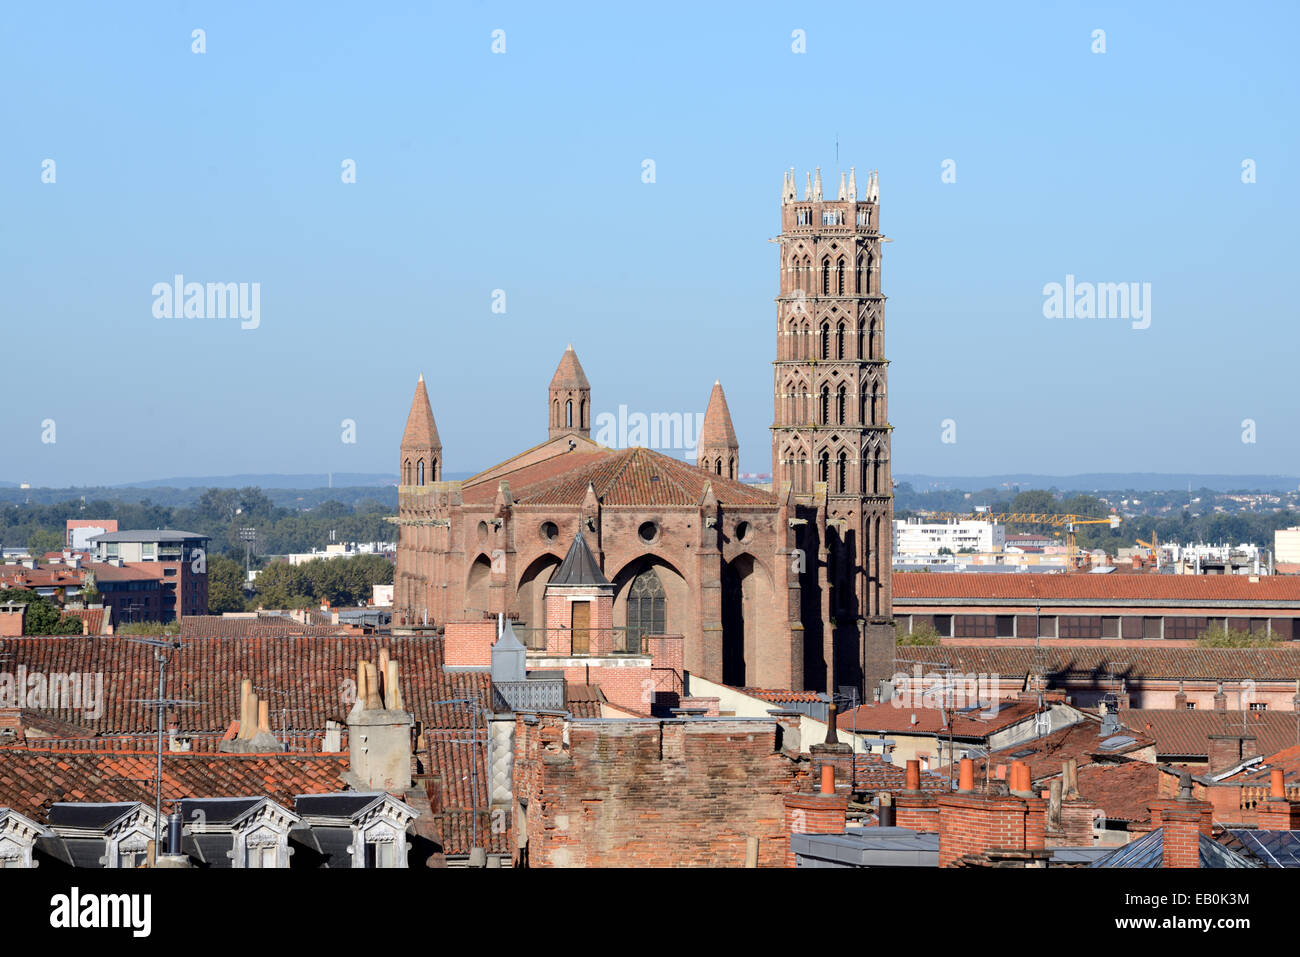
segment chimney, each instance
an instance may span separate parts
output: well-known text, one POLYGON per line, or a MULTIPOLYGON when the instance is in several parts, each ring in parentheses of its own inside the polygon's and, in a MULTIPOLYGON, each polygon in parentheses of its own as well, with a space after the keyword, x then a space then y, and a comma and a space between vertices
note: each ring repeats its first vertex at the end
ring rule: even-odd
POLYGON ((821 787, 818 793, 794 792, 787 794, 784 799, 785 817, 785 828, 788 840, 786 858, 786 867, 796 867, 796 858, 791 837, 796 834, 843 834, 846 826, 848 797, 847 793, 836 793, 835 770, 833 764, 822 764, 820 772, 821 787))
POLYGON ((1176 710, 1186 710, 1187 698, 1183 686, 1183 682, 1180 678, 1178 691, 1174 697, 1174 706, 1176 710))
POLYGON ((822 768, 828 765, 834 767, 835 777, 842 791, 850 791, 857 784, 852 780, 854 765, 853 749, 849 744, 841 743, 838 738, 837 730, 838 710, 835 704, 828 705, 827 732, 823 742, 811 744, 809 751, 812 759, 812 772, 815 780, 821 780, 822 768))
POLYGON ((893 802, 896 826, 905 827, 919 832, 936 833, 938 828, 937 794, 927 793, 921 789, 920 760, 910 759, 905 764, 905 790, 894 796, 893 802))
POLYGON ((1270 776, 1270 791, 1268 799, 1257 802, 1256 809, 1256 828, 1262 831, 1295 830, 1300 829, 1300 804, 1288 800, 1285 787, 1285 773, 1283 767, 1273 767, 1270 776))
POLYGON ((965 792, 974 792, 974 763, 972 759, 968 758, 962 758, 959 767, 959 779, 958 790, 965 792))
POLYGON ((334 719, 327 719, 325 726, 325 732, 322 745, 322 752, 331 753, 339 753, 342 749, 342 724, 334 719))
POLYGON ((1183 772, 1180 778, 1180 797, 1157 802, 1151 806, 1153 824, 1158 819, 1163 832, 1162 843, 1162 868, 1196 868, 1200 866, 1199 848, 1201 835, 1211 837, 1213 807, 1210 803, 1194 799, 1190 773, 1183 772))
POLYGON ((411 788, 411 737, 414 720, 410 713, 401 707, 397 663, 390 660, 387 649, 382 649, 379 658, 380 668, 365 660, 358 661, 357 701, 348 715, 350 768, 346 778, 357 790, 402 792, 411 788))
POLYGON ((960 770, 960 790, 938 797, 939 867, 958 866, 968 862, 986 864, 1007 859, 1026 867, 1042 867, 1048 855, 1045 849, 1047 821, 1047 801, 1028 792, 1030 784, 1028 766, 1018 761, 1011 766, 1011 789, 1009 793, 976 793, 973 787, 973 762, 963 758, 960 770))
POLYGON ((1255 735, 1237 733, 1215 734, 1208 735, 1208 755, 1209 773, 1215 774, 1236 766, 1246 759, 1254 756, 1257 752, 1255 735))
POLYGON ((1226 707, 1227 697, 1223 690, 1222 682, 1218 682, 1216 693, 1213 698, 1213 706, 1215 711, 1225 711, 1226 707))
POLYGON ((233 740, 223 740, 218 747, 220 751, 228 753, 264 753, 284 750, 284 746, 272 734, 269 727, 269 703, 260 701, 252 689, 252 679, 243 679, 240 684, 239 727, 238 733, 233 740))

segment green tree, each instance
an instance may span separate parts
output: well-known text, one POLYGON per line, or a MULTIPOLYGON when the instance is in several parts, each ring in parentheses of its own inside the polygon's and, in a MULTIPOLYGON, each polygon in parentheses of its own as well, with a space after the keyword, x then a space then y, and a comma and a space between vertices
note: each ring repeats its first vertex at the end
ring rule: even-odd
POLYGON ((940 637, 937 632, 932 626, 921 624, 913 627, 913 631, 909 634, 905 634, 897 636, 897 645, 902 646, 931 646, 940 644, 940 637))
POLYGON ((33 530, 27 540, 27 548, 35 558, 41 556, 48 552, 62 550, 65 546, 65 537, 58 532, 47 528, 33 530))
POLYGON ((208 611, 213 614, 243 611, 247 608, 243 590, 244 570, 240 563, 222 554, 209 558, 208 565, 208 611))
POLYGON ((1263 648, 1276 646, 1277 642, 1267 635, 1256 635, 1242 629, 1228 629, 1221 625, 1217 625, 1209 628, 1198 638, 1197 643, 1199 647, 1216 648, 1263 648))

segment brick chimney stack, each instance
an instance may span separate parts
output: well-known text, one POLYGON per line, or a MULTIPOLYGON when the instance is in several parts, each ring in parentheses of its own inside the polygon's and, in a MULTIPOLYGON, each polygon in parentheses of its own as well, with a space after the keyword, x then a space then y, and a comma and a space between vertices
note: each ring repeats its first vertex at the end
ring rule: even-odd
POLYGON ((836 793, 836 779, 834 766, 828 763, 821 766, 820 775, 820 788, 817 793, 793 792, 784 797, 785 827, 787 838, 786 867, 796 867, 796 858, 788 839, 791 834, 842 834, 846 828, 848 793, 836 793))
POLYGON ((937 795, 921 791, 920 762, 914 759, 906 761, 905 770, 905 789, 893 796, 895 811, 895 822, 897 826, 909 828, 916 831, 933 833, 938 831, 937 795))
POLYGON ((1032 785, 1028 766, 1020 761, 1013 762, 1010 771, 1010 789, 1007 793, 991 792, 975 792, 973 760, 962 759, 959 772, 959 791, 938 797, 939 835, 939 867, 962 865, 968 856, 976 862, 988 863, 998 859, 1020 861, 1025 866, 1041 866, 1046 853, 1047 802, 1030 791, 1032 785))
POLYGON ((1180 678, 1178 690, 1174 697, 1174 706, 1176 710, 1186 710, 1187 697, 1184 691, 1182 680, 1180 678))
POLYGON ((1151 805, 1152 824, 1158 822, 1163 831, 1162 868, 1198 868, 1200 864, 1199 852, 1200 836, 1211 837, 1213 805, 1194 799, 1190 774, 1184 771, 1180 778, 1180 793, 1178 798, 1159 801, 1151 805))
POLYGON ((1224 692, 1222 682, 1218 682, 1216 693, 1213 698, 1213 708, 1217 711, 1226 711, 1227 696, 1224 692))

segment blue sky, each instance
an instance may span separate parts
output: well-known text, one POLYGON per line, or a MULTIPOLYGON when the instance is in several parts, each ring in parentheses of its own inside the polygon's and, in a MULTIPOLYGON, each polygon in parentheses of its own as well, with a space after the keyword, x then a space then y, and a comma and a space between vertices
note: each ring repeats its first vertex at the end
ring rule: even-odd
POLYGON ((58 486, 238 472, 396 471, 398 442, 417 373, 426 375, 450 471, 478 469, 545 436, 545 388, 567 342, 574 342, 592 384, 595 411, 701 412, 715 377, 727 391, 747 471, 769 471, 779 210, 782 170, 821 167, 830 189, 847 166, 880 169, 886 315, 895 472, 954 474, 1105 471, 1300 472, 1296 302, 1289 289, 1297 251, 1295 5, 1127 4, 673 4, 596 6, 469 3, 376 5, 223 3, 7 5, 0 12, 3 148, 0 152, 0 243, 6 400, 0 423, 0 479, 58 486), (1151 324, 1043 317, 1043 287, 1070 274, 1080 281, 1151 283, 1151 324), (179 272, 189 281, 261 283, 260 322, 154 317, 152 287, 179 272), (506 290, 506 313, 492 313, 492 290, 506 290), (341 183, 343 160, 356 161, 356 183, 341 183), (807 53, 792 53, 792 31, 805 31, 807 53), (206 53, 192 53, 193 29, 205 30, 206 53), (655 160, 655 183, 642 183, 642 160, 655 160), (1257 182, 1242 183, 1243 160, 1255 161, 1257 182), (947 418, 956 420, 956 443, 940 441, 947 418), (1242 442, 1243 419, 1255 420, 1255 443, 1242 442), (42 183, 43 160, 55 160, 55 183, 42 183), (946 159, 955 161, 956 183, 940 180, 946 159), (343 419, 355 421, 355 443, 343 442, 343 419), (505 54, 491 52, 496 29, 505 31, 505 54), (1096 29, 1105 30, 1105 53, 1092 53, 1096 29))

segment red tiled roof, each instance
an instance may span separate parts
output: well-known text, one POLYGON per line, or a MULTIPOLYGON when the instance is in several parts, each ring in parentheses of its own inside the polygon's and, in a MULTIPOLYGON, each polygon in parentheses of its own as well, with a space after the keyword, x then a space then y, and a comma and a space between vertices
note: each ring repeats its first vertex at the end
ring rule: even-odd
POLYGON ((1137 760, 1123 760, 1116 763, 1098 763, 1080 767, 1077 772, 1079 793, 1082 797, 1092 801, 1105 812, 1109 819, 1136 822, 1150 821, 1149 805, 1159 799, 1161 775, 1165 773, 1158 765, 1137 760))
POLYGON ((1121 576, 1086 574, 1009 574, 900 572, 893 576, 893 595, 896 602, 923 603, 927 601, 949 599, 1038 602, 1058 604, 1084 600, 1112 602, 1137 601, 1182 602, 1300 602, 1300 578, 1287 576, 1260 576, 1256 582, 1242 575, 1163 575, 1121 576))
POLYGON ((604 693, 599 686, 580 684, 566 684, 565 692, 566 708, 575 718, 602 718, 602 705, 606 700, 604 693))
MULTIPOLYGON (((438 789, 437 805, 442 810, 434 814, 446 855, 466 855, 475 845, 473 809, 478 808, 478 844, 494 854, 510 854, 506 830, 499 814, 496 828, 493 824, 485 757, 488 731, 480 726, 476 740, 470 726, 452 730, 430 730, 425 732, 428 773, 436 774, 436 780, 426 785, 438 789)), ((463 719, 469 725, 469 716, 466 712, 463 719)))
MULTIPOLYGON (((904 768, 885 760, 879 755, 860 754, 855 756, 854 766, 851 768, 852 790, 875 792, 885 791, 896 792, 906 788, 906 773, 904 768)), ((920 777, 921 791, 946 792, 951 788, 946 777, 929 771, 922 771, 920 777)))
POLYGON ((491 472, 491 479, 465 485, 462 498, 466 504, 485 504, 494 501, 500 480, 507 480, 517 503, 528 505, 581 505, 590 484, 604 506, 636 505, 643 506, 695 506, 702 500, 705 486, 710 484, 719 501, 730 504, 776 505, 776 500, 769 494, 742 483, 711 474, 695 466, 646 448, 565 453, 507 473, 491 472))
POLYGON ((771 702, 778 703, 804 702, 809 703, 823 702, 825 699, 823 695, 817 692, 807 691, 796 691, 773 689, 751 688, 747 687, 739 689, 744 694, 771 702))
POLYGON ((221 616, 183 616, 180 620, 180 635, 187 638, 241 638, 287 636, 340 636, 359 635, 364 632, 361 628, 351 625, 317 624, 304 624, 285 617, 265 615, 254 618, 229 618, 221 616))
POLYGON ((1284 781, 1289 791, 1294 789, 1300 782, 1300 743, 1268 754, 1257 763, 1242 769, 1227 777, 1220 780, 1219 784, 1237 786, 1244 785, 1269 787, 1271 783, 1271 776, 1273 768, 1282 767, 1284 774, 1284 781))
POLYGON ((1300 674, 1300 646, 1271 648, 1237 648, 1163 647, 1157 639, 1149 647, 1109 646, 1101 642, 1092 646, 1044 646, 1037 649, 1032 645, 964 645, 955 643, 936 646, 899 646, 896 652, 896 667, 909 672, 916 661, 927 673, 936 664, 946 664, 960 673, 995 674, 1005 677, 1022 677, 1034 671, 1040 659, 1050 679, 1116 676, 1127 680, 1197 678, 1225 680, 1250 679, 1258 681, 1295 681, 1300 674))
MULTIPOLYGON (((837 716, 837 729, 851 733, 856 729, 857 733, 898 733, 935 734, 948 731, 943 708, 901 707, 892 702, 860 706, 837 716)), ((983 708, 957 714, 953 720, 952 733, 958 737, 981 738, 1013 725, 1035 714, 1038 710, 1036 701, 1021 701, 1017 699, 1007 699, 997 703, 996 713, 986 716, 983 708)))
POLYGON ((65 609, 64 614, 69 616, 76 617, 82 620, 86 629, 86 634, 93 635, 99 635, 104 633, 105 617, 105 608, 95 608, 65 609))
POLYGON ((1256 750, 1263 754, 1273 753, 1297 742, 1297 717, 1295 712, 1267 711, 1263 712, 1239 711, 1138 709, 1120 709, 1119 720, 1126 726, 1156 740, 1158 757, 1208 758, 1209 735, 1245 733, 1256 736, 1256 750))
MULTIPOLYGON (((56 802, 104 802, 139 801, 153 805, 156 756, 154 751, 113 751, 53 752, 15 748, 0 748, 0 806, 8 806, 38 821, 44 821, 50 805, 56 802)), ((291 808, 295 794, 336 792, 349 789, 342 776, 348 767, 347 755, 235 755, 219 754, 187 755, 163 753, 163 805, 182 797, 215 797, 265 795, 291 808)))
MULTIPOLYGON (((1022 761, 1029 767, 1031 778, 1034 782, 1060 774, 1063 761, 1074 758, 1080 768, 1099 760, 1112 761, 1121 756, 1150 746, 1155 741, 1145 734, 1126 728, 1117 733, 1135 739, 1132 744, 1110 751, 1100 751, 1100 744, 1112 735, 1102 735, 1099 721, 1089 718, 1049 734, 1026 740, 991 752, 987 759, 991 769, 990 776, 996 776, 996 769, 1000 764, 1009 766, 1012 761, 1022 761)), ((976 778, 983 779, 985 758, 975 758, 976 778)), ((939 774, 947 773, 940 768, 939 774)))
MULTIPOLYGON (((342 720, 350 706, 343 693, 354 683, 358 658, 374 662, 383 647, 399 665, 401 692, 407 707, 423 727, 461 727, 464 712, 456 706, 437 702, 474 695, 487 703, 489 676, 482 672, 443 672, 443 639, 405 636, 327 636, 323 637, 183 638, 167 665, 167 695, 201 702, 178 711, 181 730, 223 732, 238 715, 239 682, 250 677, 260 696, 269 702, 272 725, 279 728, 283 708, 290 730, 321 730, 327 718, 342 720)), ((25 666, 29 672, 103 675, 103 715, 92 720, 82 708, 48 708, 49 713, 106 734, 140 732, 154 728, 155 714, 138 700, 157 696, 157 670, 152 647, 116 637, 28 637, 0 639, 0 653, 8 653, 7 670, 25 666)))

